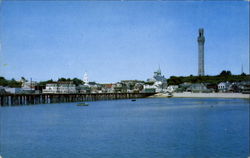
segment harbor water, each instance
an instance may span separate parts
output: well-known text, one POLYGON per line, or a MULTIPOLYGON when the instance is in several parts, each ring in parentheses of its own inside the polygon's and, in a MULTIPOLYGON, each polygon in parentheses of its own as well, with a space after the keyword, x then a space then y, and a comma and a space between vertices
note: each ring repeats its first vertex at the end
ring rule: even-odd
POLYGON ((88 102, 89 106, 77 106, 77 103, 47 104, 43 104, 28 106, 0 107, 1 126, 0 130, 0 155, 4 158, 113 158, 220 158, 245 158, 249 156, 249 100, 245 99, 216 99, 166 98, 149 98, 147 99, 137 99, 136 101, 126 100, 116 100, 88 102))

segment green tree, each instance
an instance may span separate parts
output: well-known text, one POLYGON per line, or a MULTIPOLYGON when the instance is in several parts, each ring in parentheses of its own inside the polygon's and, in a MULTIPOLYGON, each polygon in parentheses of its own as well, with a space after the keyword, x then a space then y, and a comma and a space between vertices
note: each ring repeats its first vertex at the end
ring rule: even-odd
POLYGON ((231 74, 232 76, 231 71, 229 71, 223 70, 220 74, 219 76, 231 76, 231 74))
POLYGON ((16 81, 13 77, 10 81, 7 82, 9 82, 8 85, 10 87, 21 87, 21 82, 16 81))
POLYGON ((62 82, 67 81, 67 79, 62 77, 63 78, 59 78, 58 81, 64 81, 62 82))
POLYGON ((150 81, 149 82, 145 82, 145 84, 152 85, 155 83, 150 81))
POLYGON ((169 86, 170 85, 178 85, 184 82, 181 80, 184 78, 182 77, 171 76, 170 79, 167 80, 169 86))
POLYGON ((44 81, 39 82, 38 85, 39 86, 46 86, 47 83, 52 83, 53 81, 51 78, 50 80, 44 81))
POLYGON ((21 77, 21 81, 22 80, 26 82, 29 80, 25 79, 25 77, 21 77))
POLYGON ((0 77, 0 86, 7 86, 8 84, 8 79, 7 81, 4 77, 0 77))
POLYGON ((246 76, 246 74, 244 72, 240 75, 242 76, 246 76))
POLYGON ((75 85, 77 86, 85 83, 81 80, 77 78, 73 78, 72 80, 75 85))

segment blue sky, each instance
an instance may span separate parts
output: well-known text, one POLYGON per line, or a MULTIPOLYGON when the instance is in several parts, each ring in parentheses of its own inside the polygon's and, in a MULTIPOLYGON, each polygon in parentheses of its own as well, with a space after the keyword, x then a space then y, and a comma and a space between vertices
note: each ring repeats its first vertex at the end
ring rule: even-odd
POLYGON ((42 80, 55 79, 62 77, 70 78, 77 77, 82 79, 85 71, 89 74, 89 80, 104 83, 115 82, 126 79, 136 79, 145 80, 153 75, 154 71, 160 66, 163 74, 167 77, 174 75, 178 76, 197 75, 198 51, 197 41, 198 29, 202 26, 205 30, 205 75, 215 75, 224 70, 230 70, 234 74, 240 74, 242 63, 245 73, 249 73, 249 2, 245 1, 223 2, 202 1, 198 2, 170 1, 122 1, 118 2, 110 1, 72 1, 2 1, 0 13, 0 38, 1 42, 0 69, 1 76, 18 79, 22 76, 38 81, 42 80))

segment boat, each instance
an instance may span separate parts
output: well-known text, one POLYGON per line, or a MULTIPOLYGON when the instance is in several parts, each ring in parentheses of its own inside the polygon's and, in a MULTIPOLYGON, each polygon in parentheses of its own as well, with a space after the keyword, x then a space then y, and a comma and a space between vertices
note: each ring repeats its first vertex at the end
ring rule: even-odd
POLYGON ((136 101, 136 99, 132 99, 131 101, 136 101))
POLYGON ((173 94, 171 93, 167 93, 167 97, 169 98, 173 97, 173 94))
POLYGON ((88 106, 90 104, 84 103, 78 103, 77 106, 88 106))

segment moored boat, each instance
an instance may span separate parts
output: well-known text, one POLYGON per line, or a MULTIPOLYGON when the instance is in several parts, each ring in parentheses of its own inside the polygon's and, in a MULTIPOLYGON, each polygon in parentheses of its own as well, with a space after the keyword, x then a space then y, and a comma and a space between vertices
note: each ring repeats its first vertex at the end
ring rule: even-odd
POLYGON ((84 103, 78 103, 77 106, 88 106, 90 104, 84 103))

